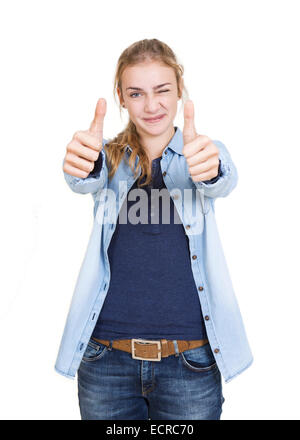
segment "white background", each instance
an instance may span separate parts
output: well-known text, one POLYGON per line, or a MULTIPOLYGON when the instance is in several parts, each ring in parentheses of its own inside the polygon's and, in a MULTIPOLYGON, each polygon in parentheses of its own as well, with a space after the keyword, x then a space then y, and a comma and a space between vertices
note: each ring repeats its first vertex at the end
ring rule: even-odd
MULTIPOLYGON (((123 50, 135 41, 146 38, 157 38, 170 45, 185 68, 184 79, 195 109, 197 131, 225 143, 239 172, 239 184, 228 197, 215 201, 216 217, 225 254, 254 357, 254 364, 228 384, 223 383, 224 402, 222 419, 299 419, 299 332, 300 328, 299 245, 299 181, 298 177, 299 161, 299 1, 284 0, 156 1, 27 1, 0 2, 1 66, 1 192, 2 204, 1 227, 0 331, 1 335, 0 413, 2 419, 80 419, 76 382, 57 374, 54 366, 72 294, 91 231, 93 218, 93 197, 72 193, 63 178, 62 163, 66 146, 75 131, 89 128, 98 98, 103 96, 107 102, 104 137, 114 137, 127 123, 127 113, 121 121, 113 93, 113 81, 117 60, 123 50)), ((174 124, 183 129, 183 115, 180 103, 174 124)))

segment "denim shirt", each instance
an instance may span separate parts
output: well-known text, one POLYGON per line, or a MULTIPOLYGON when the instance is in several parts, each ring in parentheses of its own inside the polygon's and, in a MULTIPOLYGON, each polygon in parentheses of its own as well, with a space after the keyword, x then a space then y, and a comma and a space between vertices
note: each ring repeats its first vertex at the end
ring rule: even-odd
MULTIPOLYGON (((237 184, 238 174, 229 152, 223 143, 217 140, 212 140, 218 148, 221 167, 218 180, 213 183, 207 181, 194 182, 189 173, 187 162, 182 152, 183 146, 183 135, 179 127, 175 127, 176 131, 169 143, 164 149, 160 163, 165 185, 173 200, 182 223, 188 236, 192 271, 199 298, 210 345, 220 371, 226 383, 233 379, 252 364, 253 357, 225 258, 216 222, 214 202, 219 197, 227 197, 237 184)), ((102 308, 110 282, 110 270, 107 252, 124 199, 135 181, 132 170, 123 158, 113 178, 109 181, 105 150, 101 150, 103 164, 100 171, 83 179, 64 173, 65 180, 74 192, 82 194, 90 193, 94 201, 94 222, 85 255, 78 276, 60 344, 55 366, 56 371, 66 377, 74 379, 102 308)), ((127 144, 125 155, 129 158, 132 148, 127 144)), ((137 167, 139 159, 137 155, 135 162, 137 167)), ((103 139, 103 146, 109 141, 103 139)))

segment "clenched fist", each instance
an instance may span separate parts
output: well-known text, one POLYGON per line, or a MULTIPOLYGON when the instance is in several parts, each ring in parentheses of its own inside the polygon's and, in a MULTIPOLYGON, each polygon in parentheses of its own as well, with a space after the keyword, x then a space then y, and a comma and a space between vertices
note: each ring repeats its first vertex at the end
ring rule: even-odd
POLYGON ((74 134, 72 139, 65 149, 67 150, 64 161, 63 171, 73 176, 81 178, 86 178, 93 169, 94 167, 94 162, 97 160, 102 149, 103 133, 103 123, 106 112, 106 102, 104 98, 100 98, 97 103, 94 118, 88 130, 84 131, 78 131, 74 134))
POLYGON ((190 100, 185 103, 184 110, 184 117, 183 140, 184 144, 183 153, 186 159, 191 177, 194 182, 209 180, 217 176, 218 175, 219 161, 219 151, 217 146, 206 136, 197 134, 194 123, 194 107, 193 102, 190 100))

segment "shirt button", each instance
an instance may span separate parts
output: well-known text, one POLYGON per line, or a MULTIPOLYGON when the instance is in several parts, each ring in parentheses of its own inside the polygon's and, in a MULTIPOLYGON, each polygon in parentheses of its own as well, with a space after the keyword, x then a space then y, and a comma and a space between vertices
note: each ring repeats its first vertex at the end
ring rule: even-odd
POLYGON ((205 318, 205 320, 209 320, 210 319, 208 315, 206 315, 205 318))
POLYGON ((190 225, 186 225, 186 229, 190 229, 190 225))
POLYGON ((179 197, 177 194, 175 195, 173 195, 173 199, 177 200, 179 197))
POLYGON ((167 154, 167 150, 166 149, 165 154, 167 154))
POLYGON ((214 350, 215 353, 219 353, 220 350, 217 348, 215 349, 214 350))
POLYGON ((196 255, 193 255, 192 258, 193 259, 195 260, 197 257, 196 255))
POLYGON ((199 291, 203 291, 203 286, 200 286, 198 287, 199 291))
POLYGON ((165 176, 167 176, 165 175, 167 174, 165 170, 162 175, 165 176))

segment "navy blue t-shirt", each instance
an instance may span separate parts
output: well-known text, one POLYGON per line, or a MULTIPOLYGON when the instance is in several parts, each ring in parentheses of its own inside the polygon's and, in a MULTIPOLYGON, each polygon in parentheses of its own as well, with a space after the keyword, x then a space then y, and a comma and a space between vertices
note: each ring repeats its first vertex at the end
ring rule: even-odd
MULTIPOLYGON (((148 206, 148 224, 132 224, 127 217, 131 207, 140 200, 139 196, 133 201, 128 200, 130 192, 138 187, 136 181, 127 194, 127 208, 124 200, 121 210, 127 219, 127 224, 119 223, 119 214, 115 230, 108 249, 108 255, 111 273, 110 285, 100 314, 92 335, 95 338, 108 340, 137 338, 154 339, 169 339, 194 340, 207 338, 200 302, 198 296, 202 294, 197 288, 192 273, 188 240, 182 223, 178 224, 178 220, 174 223, 175 213, 179 219, 173 200, 169 196, 170 210, 170 224, 163 224, 162 219, 162 198, 159 198, 159 224, 151 224, 151 215, 158 208, 158 204, 151 203, 151 188, 159 189, 166 188, 162 176, 159 157, 152 161, 152 183, 146 187, 142 187, 149 195, 147 202, 148 206)), ((100 158, 92 173, 99 172, 102 165, 100 158)), ((220 175, 220 165, 219 174, 209 182, 214 183, 220 175)))

